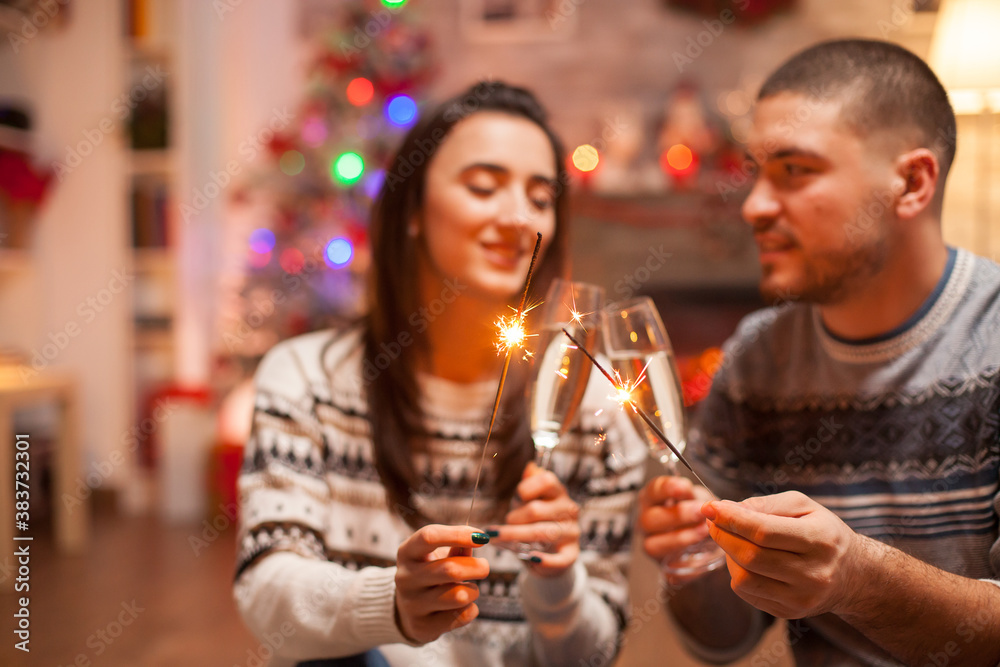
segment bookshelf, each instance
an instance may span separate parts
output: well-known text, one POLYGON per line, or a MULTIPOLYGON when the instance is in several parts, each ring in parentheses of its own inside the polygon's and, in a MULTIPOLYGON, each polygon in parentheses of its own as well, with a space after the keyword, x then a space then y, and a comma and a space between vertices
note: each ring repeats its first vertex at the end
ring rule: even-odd
POLYGON ((129 228, 132 250, 132 268, 135 278, 133 294, 133 341, 136 413, 141 417, 151 394, 164 385, 173 381, 176 375, 176 354, 175 315, 178 299, 175 225, 175 204, 178 178, 175 145, 175 115, 172 105, 178 84, 175 69, 176 18, 177 6, 173 0, 124 0, 124 37, 128 89, 122 102, 130 109, 125 124, 128 153, 129 228))

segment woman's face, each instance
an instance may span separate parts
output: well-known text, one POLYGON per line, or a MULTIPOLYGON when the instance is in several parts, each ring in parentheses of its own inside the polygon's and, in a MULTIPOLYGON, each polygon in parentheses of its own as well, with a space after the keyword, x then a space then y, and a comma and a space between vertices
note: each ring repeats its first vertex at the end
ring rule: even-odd
POLYGON ((492 301, 507 302, 522 290, 538 231, 542 234, 542 255, 555 232, 555 196, 557 184, 555 157, 549 139, 541 128, 529 120, 500 112, 487 111, 476 113, 457 123, 443 141, 427 168, 424 206, 418 219, 413 221, 419 237, 418 270, 421 285, 431 289, 447 279, 457 283, 454 287, 464 295, 492 301))

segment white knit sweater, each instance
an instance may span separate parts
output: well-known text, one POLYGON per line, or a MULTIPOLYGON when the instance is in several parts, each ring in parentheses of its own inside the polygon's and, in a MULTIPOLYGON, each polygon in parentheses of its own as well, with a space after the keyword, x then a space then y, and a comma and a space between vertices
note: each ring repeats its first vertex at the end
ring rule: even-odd
MULTIPOLYGON (((360 331, 311 333, 278 345, 263 360, 256 376, 257 396, 254 423, 239 484, 242 507, 235 597, 246 624, 273 652, 272 666, 281 667, 305 660, 351 655, 377 647, 392 665, 579 665, 601 656, 605 665, 618 648, 627 609, 626 566, 635 496, 641 485, 645 450, 627 421, 607 398, 609 384, 593 373, 579 427, 564 450, 556 452, 553 466, 581 507, 582 554, 575 566, 557 578, 542 578, 529 573, 512 553, 488 545, 475 551, 490 562, 490 576, 480 583, 479 619, 422 647, 407 643, 394 622, 395 550, 414 530, 387 508, 386 495, 374 467, 362 377, 360 331)), ((413 499, 436 523, 465 524, 496 382, 458 384, 425 376, 419 379, 429 441, 426 453, 414 456, 424 480, 413 499)), ((484 527, 496 504, 480 492, 471 525, 484 527)), ((488 489, 494 473, 489 456, 483 479, 488 489)))

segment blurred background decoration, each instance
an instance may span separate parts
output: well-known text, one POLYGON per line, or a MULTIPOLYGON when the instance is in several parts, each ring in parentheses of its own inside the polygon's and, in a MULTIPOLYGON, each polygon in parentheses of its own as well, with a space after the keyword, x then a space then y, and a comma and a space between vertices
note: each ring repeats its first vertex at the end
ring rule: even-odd
POLYGON ((54 176, 45 166, 38 164, 31 151, 31 118, 28 110, 12 104, 0 107, 0 246, 10 249, 26 249, 31 243, 31 225, 38 208, 44 201, 54 176))
POLYGON ((222 324, 221 338, 234 361, 251 373, 260 357, 278 341, 359 316, 362 306, 364 281, 369 261, 368 224, 370 207, 383 182, 385 163, 403 135, 418 119, 425 89, 435 73, 430 38, 400 1, 394 10, 378 17, 377 29, 371 29, 371 2, 340 2, 340 12, 328 17, 325 31, 312 30, 314 45, 306 75, 306 87, 294 121, 270 140, 266 146, 267 167, 253 170, 232 198, 234 207, 259 206, 266 212, 265 224, 251 231, 246 246, 246 275, 237 301, 222 324), (242 330, 253 314, 269 311, 265 321, 247 336, 242 330))

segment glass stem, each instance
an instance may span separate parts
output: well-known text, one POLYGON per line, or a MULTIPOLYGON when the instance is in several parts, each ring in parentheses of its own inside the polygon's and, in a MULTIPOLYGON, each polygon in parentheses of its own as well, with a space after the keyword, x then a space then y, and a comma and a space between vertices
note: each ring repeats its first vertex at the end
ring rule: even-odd
POLYGON ((549 469, 553 447, 540 447, 536 449, 536 453, 535 462, 538 467, 544 469, 549 469))

